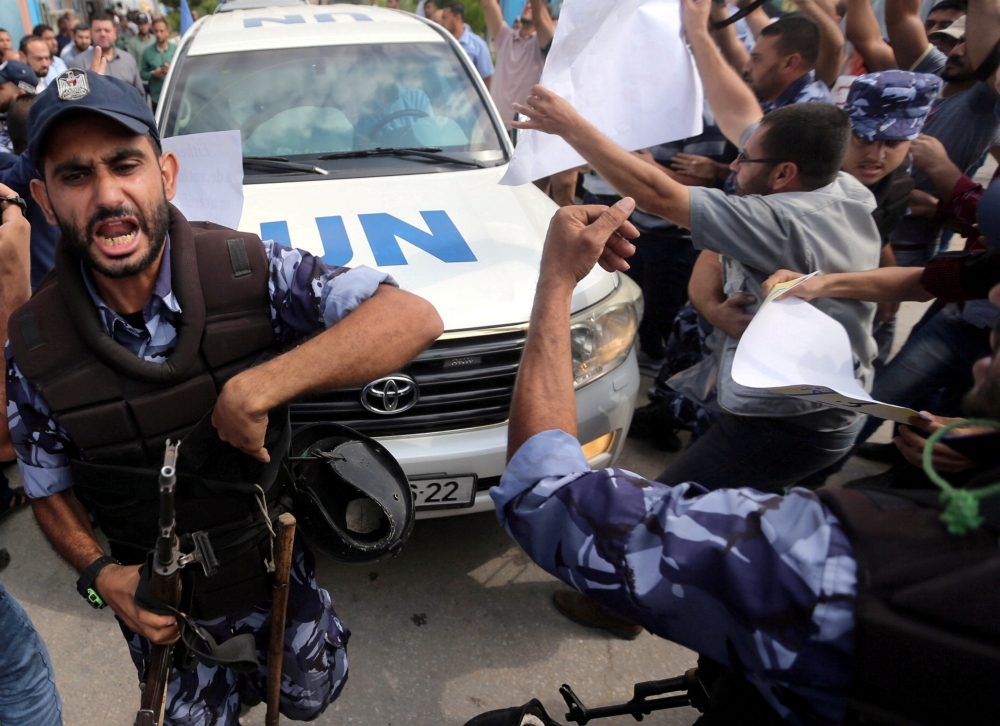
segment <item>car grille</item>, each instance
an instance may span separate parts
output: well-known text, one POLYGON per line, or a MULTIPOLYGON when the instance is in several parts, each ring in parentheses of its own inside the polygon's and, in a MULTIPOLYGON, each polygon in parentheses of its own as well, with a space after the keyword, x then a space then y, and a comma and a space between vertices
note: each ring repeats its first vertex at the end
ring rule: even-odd
POLYGON ((519 332, 451 339, 439 341, 412 361, 402 372, 414 379, 419 387, 419 399, 413 407, 398 414, 378 414, 368 411, 361 403, 362 387, 346 388, 320 394, 298 401, 290 409, 294 427, 317 422, 334 422, 349 426, 370 436, 383 436, 446 431, 501 423, 507 420, 517 370, 525 342, 524 331, 519 332))

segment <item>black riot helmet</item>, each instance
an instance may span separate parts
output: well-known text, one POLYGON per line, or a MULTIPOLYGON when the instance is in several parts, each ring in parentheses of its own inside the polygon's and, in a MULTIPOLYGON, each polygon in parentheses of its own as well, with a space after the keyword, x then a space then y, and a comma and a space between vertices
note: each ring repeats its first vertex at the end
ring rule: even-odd
POLYGON ((412 531, 414 519, 414 507, 408 481, 398 462, 380 443, 345 426, 329 423, 320 423, 302 427, 292 437, 289 460, 292 483, 291 495, 299 532, 315 551, 337 561, 348 563, 367 563, 399 552, 412 531))

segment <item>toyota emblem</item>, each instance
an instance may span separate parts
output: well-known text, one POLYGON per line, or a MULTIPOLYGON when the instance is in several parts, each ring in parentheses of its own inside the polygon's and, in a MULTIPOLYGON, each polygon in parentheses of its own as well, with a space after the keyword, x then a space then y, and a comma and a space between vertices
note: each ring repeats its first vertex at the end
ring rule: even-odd
POLYGON ((366 409, 377 414, 396 414, 401 413, 411 408, 417 403, 419 396, 418 387, 415 381, 407 375, 397 374, 384 377, 371 382, 364 387, 361 396, 361 402, 366 409))

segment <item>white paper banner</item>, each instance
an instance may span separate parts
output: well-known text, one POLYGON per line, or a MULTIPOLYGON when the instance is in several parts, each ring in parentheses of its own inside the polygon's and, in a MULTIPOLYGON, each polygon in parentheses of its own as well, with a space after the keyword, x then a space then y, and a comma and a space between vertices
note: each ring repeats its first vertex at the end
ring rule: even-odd
MULTIPOLYGON (((702 131, 703 93, 694 62, 682 38, 680 0, 565 0, 540 84, 569 101, 580 114, 616 143, 629 151, 699 135, 702 131)), ((519 185, 587 163, 562 138, 532 130, 522 132, 507 171, 500 184, 519 185)))
POLYGON ((732 368, 733 381, 743 386, 762 389, 908 424, 913 417, 923 418, 914 410, 875 401, 854 378, 853 356, 847 332, 840 323, 797 296, 775 301, 776 296, 808 278, 801 278, 776 287, 755 315, 739 342, 732 368))
POLYGON ((241 138, 239 130, 231 130, 169 137, 162 140, 163 150, 175 153, 179 160, 180 169, 177 184, 177 194, 172 202, 189 221, 209 221, 234 229, 238 227, 242 213, 243 203, 243 175, 241 138))

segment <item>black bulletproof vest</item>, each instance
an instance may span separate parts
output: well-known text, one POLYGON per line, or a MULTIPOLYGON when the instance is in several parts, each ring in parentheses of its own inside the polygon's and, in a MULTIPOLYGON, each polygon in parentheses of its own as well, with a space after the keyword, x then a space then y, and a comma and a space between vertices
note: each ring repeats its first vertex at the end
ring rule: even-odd
MULTIPOLYGON (((224 598, 192 609, 204 618, 238 605, 241 610, 267 593, 258 548, 268 534, 254 484, 273 481, 279 456, 272 456, 272 470, 219 440, 207 419, 198 429, 199 435, 185 438, 210 412, 225 382, 276 349, 268 290, 268 259, 259 237, 208 223, 190 223, 171 205, 169 230, 172 288, 182 309, 176 346, 163 364, 140 359, 105 334, 84 282, 79 260, 58 244, 55 269, 30 300, 12 314, 9 333, 13 355, 21 372, 37 388, 70 436, 74 448, 69 451, 76 489, 93 509, 115 555, 126 564, 139 564, 155 541, 158 507, 156 481, 166 439, 182 439, 176 504, 179 535, 208 530, 223 568, 212 580, 184 571, 198 582, 189 591, 225 590, 224 598)), ((287 412, 272 412, 268 443, 277 447, 287 428, 287 412)), ((271 487, 266 500, 273 505, 279 487, 271 487)))
POLYGON ((852 542, 858 566, 855 637, 852 680, 847 699, 846 724, 966 724, 995 722, 1000 712, 1000 552, 995 501, 983 500, 987 524, 964 536, 950 535, 939 520, 938 491, 892 491, 876 489, 820 489, 817 493, 838 518, 852 542))

